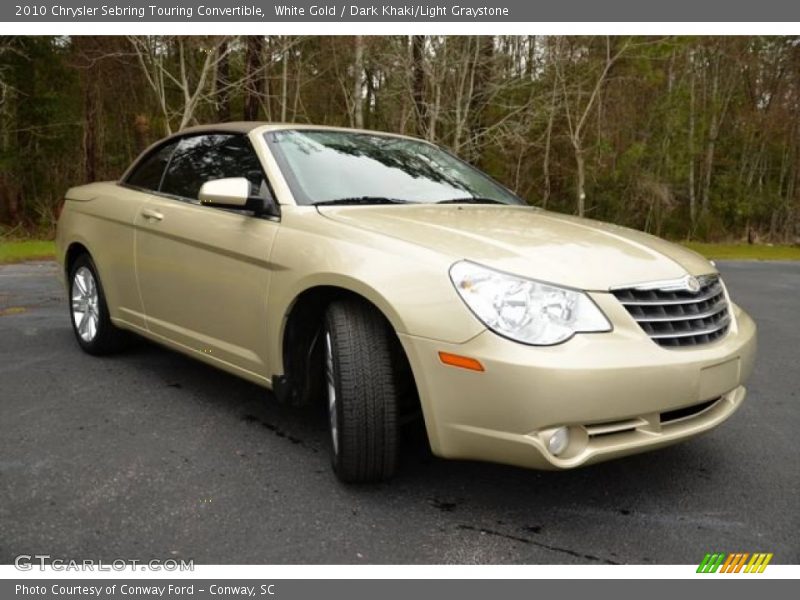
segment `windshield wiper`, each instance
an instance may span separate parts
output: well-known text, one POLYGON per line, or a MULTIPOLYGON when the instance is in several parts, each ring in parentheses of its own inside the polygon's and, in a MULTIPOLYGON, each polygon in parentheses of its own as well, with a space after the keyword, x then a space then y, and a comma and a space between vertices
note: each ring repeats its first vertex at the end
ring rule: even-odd
POLYGON ((435 204, 500 204, 506 204, 494 199, 482 197, 465 197, 463 198, 457 198, 439 201, 435 204))
POLYGON ((391 204, 408 204, 409 202, 404 200, 385 197, 367 196, 362 196, 360 197, 355 197, 343 198, 321 201, 312 203, 313 206, 349 205, 391 204))

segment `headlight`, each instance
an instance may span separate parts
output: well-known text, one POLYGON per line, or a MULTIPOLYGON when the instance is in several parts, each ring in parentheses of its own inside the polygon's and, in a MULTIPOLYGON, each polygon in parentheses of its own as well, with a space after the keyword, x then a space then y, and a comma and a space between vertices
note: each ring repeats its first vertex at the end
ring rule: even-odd
POLYGON ((450 276, 460 296, 481 322, 496 333, 522 343, 534 345, 553 345, 565 341, 578 332, 602 332, 611 330, 610 323, 597 306, 585 293, 499 272, 468 261, 460 261, 451 267, 450 276))

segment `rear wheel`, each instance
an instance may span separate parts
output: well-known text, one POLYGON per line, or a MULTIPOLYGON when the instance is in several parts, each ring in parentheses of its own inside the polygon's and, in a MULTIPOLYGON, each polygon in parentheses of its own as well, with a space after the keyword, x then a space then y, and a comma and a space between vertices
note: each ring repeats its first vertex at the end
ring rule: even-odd
POLYGON ((124 342, 124 332, 115 327, 111 321, 104 293, 93 261, 86 253, 76 259, 71 266, 69 276, 70 315, 77 341, 81 348, 89 354, 100 355, 111 353, 120 349, 124 342))
POLYGON ((340 480, 347 482, 371 482, 387 480, 395 473, 398 456, 398 379, 392 353, 393 336, 387 322, 375 309, 363 302, 349 299, 333 302, 326 311, 324 337, 326 392, 333 467, 340 480))

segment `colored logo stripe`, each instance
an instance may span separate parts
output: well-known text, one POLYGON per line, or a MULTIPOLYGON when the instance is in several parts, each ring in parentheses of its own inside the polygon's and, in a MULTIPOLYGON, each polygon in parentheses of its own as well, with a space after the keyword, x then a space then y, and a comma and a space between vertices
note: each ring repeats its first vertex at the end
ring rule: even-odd
POLYGON ((733 573, 738 572, 742 567, 749 556, 749 553, 737 553, 735 554, 730 554, 724 565, 720 573, 733 573))
POLYGON ((765 568, 772 558, 773 554, 759 553, 761 554, 754 554, 744 571, 746 573, 763 573, 765 568))
POLYGON ((697 570, 698 573, 712 573, 716 572, 726 555, 723 553, 716 553, 712 554, 706 554, 703 560, 700 564, 697 570))
POLYGON ((763 573, 769 563, 773 557, 773 553, 756 553, 752 554, 746 553, 707 553, 699 565, 696 571, 698 573, 737 573, 741 572, 746 573, 763 573))

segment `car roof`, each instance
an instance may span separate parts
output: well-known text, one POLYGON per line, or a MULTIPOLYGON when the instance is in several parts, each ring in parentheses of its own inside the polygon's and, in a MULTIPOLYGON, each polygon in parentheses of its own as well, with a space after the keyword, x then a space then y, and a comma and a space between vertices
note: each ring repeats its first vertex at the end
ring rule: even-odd
POLYGON ((237 121, 233 122, 214 123, 192 126, 184 129, 168 137, 173 138, 194 134, 228 132, 234 133, 247 134, 254 130, 259 129, 266 131, 271 131, 291 129, 345 131, 414 139, 409 136, 394 133, 345 127, 329 126, 310 124, 270 122, 266 121, 237 121))
POLYGON ((204 124, 188 127, 165 137, 152 144, 147 148, 130 164, 119 180, 124 181, 140 162, 156 148, 183 137, 207 133, 227 133, 247 135, 257 130, 257 134, 270 131, 287 130, 313 130, 342 131, 369 134, 424 141, 414 137, 393 133, 344 127, 328 126, 309 124, 270 122, 266 121, 236 121, 230 122, 204 124))
POLYGON ((252 130, 261 126, 267 125, 269 123, 256 121, 238 121, 234 122, 230 122, 207 124, 199 125, 188 127, 174 135, 183 135, 196 133, 228 131, 234 133, 248 133, 252 130))

